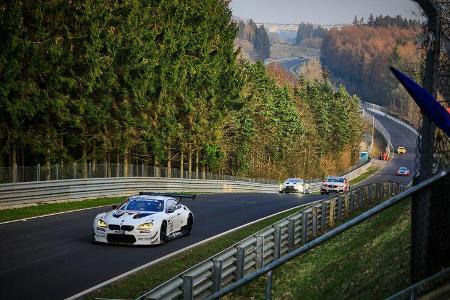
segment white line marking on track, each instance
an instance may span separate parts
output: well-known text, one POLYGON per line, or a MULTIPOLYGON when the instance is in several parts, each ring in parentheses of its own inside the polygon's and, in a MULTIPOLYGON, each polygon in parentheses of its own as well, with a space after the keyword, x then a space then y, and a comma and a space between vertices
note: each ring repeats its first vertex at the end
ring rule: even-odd
POLYGON ((19 219, 2 222, 0 222, 0 225, 17 222, 23 222, 34 219, 41 218, 58 215, 68 213, 82 211, 98 208, 112 206, 110 205, 100 205, 102 206, 98 206, 92 207, 79 209, 67 211, 60 212, 43 215, 30 217, 19 219))
POLYGON ((311 202, 287 209, 276 213, 262 218, 240 226, 229 230, 219 234, 196 243, 179 250, 150 262, 133 269, 127 272, 110 279, 92 287, 74 295, 67 298, 65 300, 72 300, 77 299, 87 294, 107 285, 125 277, 145 268, 149 267, 162 261, 177 255, 181 253, 220 237, 256 223, 275 216, 291 210, 308 206, 314 203, 323 199, 311 202))

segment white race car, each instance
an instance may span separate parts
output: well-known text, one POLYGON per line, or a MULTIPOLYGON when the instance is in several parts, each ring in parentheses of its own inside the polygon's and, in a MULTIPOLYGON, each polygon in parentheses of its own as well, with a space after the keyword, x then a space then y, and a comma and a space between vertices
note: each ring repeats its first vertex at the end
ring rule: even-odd
POLYGON ((99 214, 95 217, 93 225, 93 238, 95 242, 104 243, 139 245, 148 245, 163 244, 168 240, 184 235, 188 235, 191 231, 194 219, 193 214, 186 206, 178 202, 174 197, 195 199, 195 195, 191 196, 177 195, 175 196, 150 193, 141 193, 138 195, 129 197, 128 199, 118 206, 114 206, 112 211, 99 214))
POLYGON ((289 178, 281 185, 280 186, 279 193, 291 193, 289 192, 300 193, 309 194, 309 183, 300 178, 289 178))
POLYGON ((328 194, 331 192, 335 192, 339 193, 348 192, 350 188, 350 186, 348 181, 345 177, 328 176, 326 180, 322 181, 321 189, 320 191, 322 195, 324 194, 328 194))

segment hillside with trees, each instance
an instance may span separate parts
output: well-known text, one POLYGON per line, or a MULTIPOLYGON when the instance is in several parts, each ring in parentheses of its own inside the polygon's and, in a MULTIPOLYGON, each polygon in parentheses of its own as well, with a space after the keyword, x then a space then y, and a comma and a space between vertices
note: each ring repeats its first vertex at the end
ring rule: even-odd
MULTIPOLYGON (((84 1, 76 2, 59 1, 43 2, 15 1, 0 6, 0 113, 0 166, 41 164, 44 169, 52 164, 67 165, 75 162, 83 167, 83 176, 87 175, 87 164, 124 164, 125 172, 129 163, 183 168, 190 172, 202 170, 224 174, 274 178, 293 176, 315 177, 346 168, 358 159, 357 148, 361 135, 358 99, 349 95, 342 87, 337 90, 326 80, 303 80, 299 85, 282 71, 271 65, 268 70, 260 63, 252 64, 239 59, 234 40, 240 31, 239 24, 233 23, 227 2, 219 0, 169 1, 150 2, 125 0, 120 2, 101 1, 93 2, 84 1)), ((253 27, 244 34, 256 41, 258 28, 253 27)))
POLYGON ((264 26, 257 26, 255 22, 251 19, 247 22, 240 20, 238 22, 238 27, 237 44, 243 53, 245 58, 254 61, 263 61, 270 57, 270 43, 269 36, 264 26))
POLYGON ((335 81, 344 84, 349 91, 358 95, 362 100, 379 104, 387 107, 413 122, 418 122, 418 112, 415 105, 391 74, 388 67, 392 65, 404 71, 420 82, 421 75, 422 54, 417 45, 418 37, 421 33, 420 24, 416 21, 406 20, 399 17, 380 16, 376 18, 371 17, 366 24, 364 19, 359 20, 355 18, 354 25, 345 27, 340 30, 332 29, 324 37, 321 49, 321 61, 330 73, 335 81))

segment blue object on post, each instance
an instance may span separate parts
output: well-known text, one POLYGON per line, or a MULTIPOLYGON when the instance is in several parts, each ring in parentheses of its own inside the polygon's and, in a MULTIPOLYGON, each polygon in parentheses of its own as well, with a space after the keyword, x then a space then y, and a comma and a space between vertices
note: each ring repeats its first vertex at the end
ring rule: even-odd
POLYGON ((424 114, 431 120, 449 136, 450 136, 450 114, 430 93, 419 85, 405 74, 393 67, 390 67, 390 69, 396 77, 405 88, 418 105, 424 114))

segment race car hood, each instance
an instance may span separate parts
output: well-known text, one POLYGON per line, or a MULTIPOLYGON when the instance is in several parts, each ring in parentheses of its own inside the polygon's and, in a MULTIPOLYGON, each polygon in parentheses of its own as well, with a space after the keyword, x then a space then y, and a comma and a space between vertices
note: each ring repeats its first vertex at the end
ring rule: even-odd
POLYGON ((140 224, 145 222, 154 220, 163 214, 160 212, 144 212, 126 211, 122 211, 114 210, 108 213, 103 216, 103 220, 108 224, 140 224))
POLYGON ((322 183, 322 185, 326 185, 341 186, 345 186, 345 183, 341 182, 331 182, 325 181, 327 182, 322 183))

